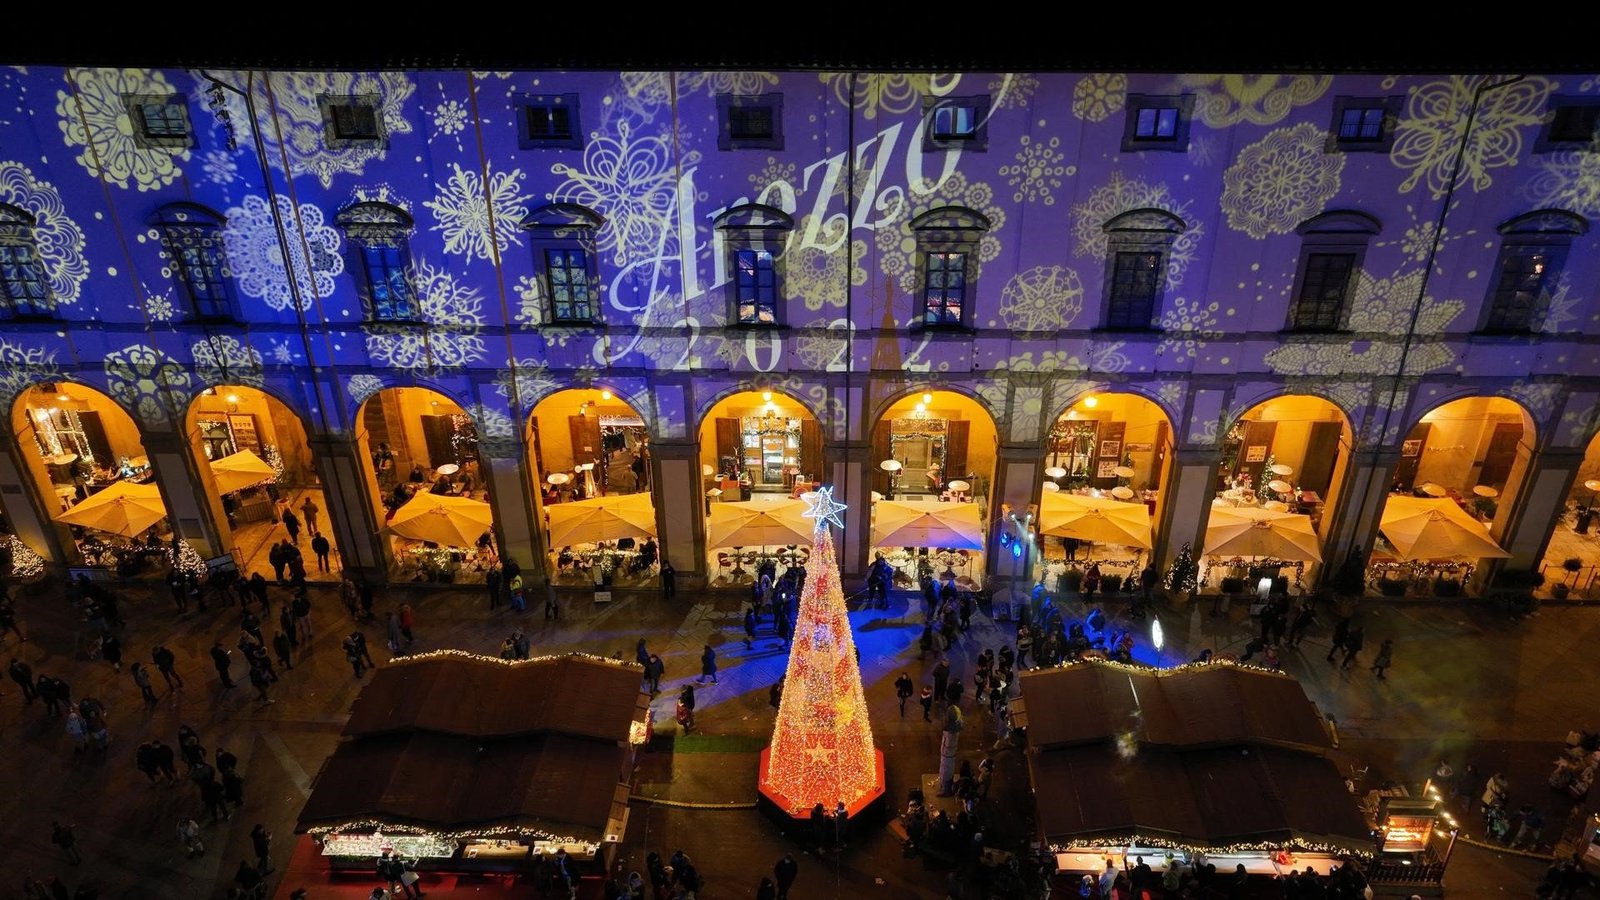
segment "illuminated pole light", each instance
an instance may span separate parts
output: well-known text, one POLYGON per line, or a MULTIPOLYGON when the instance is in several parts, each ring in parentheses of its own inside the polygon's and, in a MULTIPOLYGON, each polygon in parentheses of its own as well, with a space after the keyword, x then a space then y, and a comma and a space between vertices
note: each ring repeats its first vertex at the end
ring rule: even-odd
POLYGON ((1152 642, 1157 652, 1157 657, 1156 664, 1159 669, 1161 659, 1161 655, 1164 644, 1164 630, 1158 616, 1153 616, 1151 624, 1151 636, 1152 642))

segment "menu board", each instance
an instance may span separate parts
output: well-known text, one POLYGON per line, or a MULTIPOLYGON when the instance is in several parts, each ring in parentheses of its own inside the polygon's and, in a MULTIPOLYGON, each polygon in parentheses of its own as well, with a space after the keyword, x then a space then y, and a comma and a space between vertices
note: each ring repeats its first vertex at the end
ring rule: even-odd
POLYGON ((245 413, 228 414, 228 420, 237 450, 249 450, 260 456, 261 446, 257 430, 257 423, 253 414, 245 413))

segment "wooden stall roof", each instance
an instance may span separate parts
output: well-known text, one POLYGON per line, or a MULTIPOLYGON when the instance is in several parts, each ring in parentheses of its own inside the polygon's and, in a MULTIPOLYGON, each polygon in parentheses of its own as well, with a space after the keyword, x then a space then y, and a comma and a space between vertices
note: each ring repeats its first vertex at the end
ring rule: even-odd
POLYGON ((621 664, 584 655, 568 655, 508 664, 494 658, 446 654, 379 666, 356 700, 343 734, 354 737, 416 731, 485 738, 540 734, 560 734, 605 740, 626 740, 639 705, 642 669, 634 663, 621 664))
POLYGON ((1107 736, 1132 731, 1142 744, 1152 747, 1195 748, 1243 743, 1264 744, 1321 752, 1331 748, 1331 738, 1319 713, 1296 678, 1280 673, 1223 663, 1172 670, 1146 670, 1092 661, 1023 673, 1018 684, 1027 706, 1029 744, 1039 748, 1065 747, 1105 740, 1107 736))

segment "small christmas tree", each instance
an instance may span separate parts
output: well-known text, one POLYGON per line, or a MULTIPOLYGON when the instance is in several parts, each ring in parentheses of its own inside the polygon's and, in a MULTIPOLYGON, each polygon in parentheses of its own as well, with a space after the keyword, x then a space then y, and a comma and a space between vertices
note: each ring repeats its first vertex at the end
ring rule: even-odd
POLYGON ((1269 486, 1272 480, 1276 477, 1272 467, 1276 464, 1276 459, 1274 454, 1269 453, 1266 458, 1260 481, 1256 488, 1257 497, 1263 501, 1278 499, 1277 495, 1269 486))
POLYGON ((835 521, 843 506, 833 501, 830 487, 819 488, 806 515, 817 519, 813 549, 806 567, 806 579, 799 603, 791 652, 770 747, 762 755, 758 789, 789 817, 803 817, 819 802, 829 811, 841 800, 853 815, 884 792, 882 754, 875 749, 854 643, 828 521, 835 521))
POLYGON ((1169 589, 1176 591, 1185 592, 1193 590, 1196 585, 1196 579, 1197 567, 1190 542, 1185 542, 1177 555, 1168 571, 1167 582, 1169 589))

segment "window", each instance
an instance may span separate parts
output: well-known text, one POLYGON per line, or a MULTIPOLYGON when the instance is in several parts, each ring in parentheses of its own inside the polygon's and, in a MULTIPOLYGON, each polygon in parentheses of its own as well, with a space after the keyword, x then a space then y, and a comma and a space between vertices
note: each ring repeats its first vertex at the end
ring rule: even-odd
POLYGON ((1394 132, 1403 97, 1335 97, 1334 114, 1325 149, 1329 151, 1356 152, 1388 152, 1393 142, 1394 132))
POLYGON ((55 302, 50 290, 48 275, 36 251, 35 242, 35 217, 23 209, 0 203, 0 289, 5 303, 4 316, 14 319, 54 316, 55 302))
POLYGON ((234 317, 228 283, 229 274, 222 237, 223 218, 218 214, 197 204, 175 203, 160 208, 149 222, 161 231, 164 248, 171 260, 175 278, 188 302, 193 316, 202 319, 230 319, 234 317))
POLYGON ((318 98, 324 120, 326 145, 331 149, 355 146, 370 146, 383 144, 384 136, 379 108, 380 98, 376 95, 340 96, 325 95, 318 98))
POLYGON ((790 216, 775 207, 751 203, 734 207, 717 216, 714 222, 715 233, 726 250, 728 264, 729 322, 743 326, 774 326, 783 324, 783 285, 781 265, 782 253, 793 224, 790 216))
POLYGON ((924 129, 923 148, 925 152, 952 149, 979 151, 986 149, 986 129, 990 102, 987 96, 928 98, 924 100, 924 129))
POLYGON ((139 146, 149 148, 185 148, 193 146, 185 101, 180 94, 165 95, 128 95, 124 97, 135 142, 139 146))
POLYGON ((1191 114, 1194 101, 1193 95, 1158 96, 1154 95, 1130 94, 1127 99, 1127 116, 1122 146, 1123 151, 1160 150, 1183 152, 1187 150, 1191 114))
POLYGON ((1289 329, 1300 331, 1337 331, 1346 327, 1351 299, 1370 239, 1381 231, 1381 222, 1360 211, 1344 210, 1324 213, 1301 224, 1296 230, 1303 237, 1289 322, 1289 329))
POLYGON ((1534 151, 1580 150, 1592 151, 1600 148, 1600 108, 1600 98, 1588 97, 1552 97, 1550 108, 1545 117, 1545 123, 1535 143, 1534 151))
POLYGON ((913 219, 911 224, 920 257, 921 326, 925 328, 969 328, 978 266, 978 244, 990 227, 989 219, 972 210, 963 207, 947 206, 933 209, 913 219))
POLYGON ((414 223, 409 214, 397 207, 382 202, 361 202, 347 207, 338 214, 335 221, 344 229, 353 252, 359 256, 365 279, 363 298, 370 320, 377 322, 394 321, 411 322, 422 318, 411 281, 412 271, 408 239, 414 223))
POLYGON ((1565 210, 1542 210, 1512 219, 1498 227, 1504 238, 1496 264, 1496 273, 1479 330, 1491 334, 1523 334, 1540 330, 1551 295, 1561 277, 1573 238, 1587 232, 1587 220, 1565 210))
POLYGON ((517 95, 516 101, 521 111, 519 119, 519 146, 523 149, 583 149, 583 143, 580 129, 578 95, 574 93, 553 95, 517 95))
POLYGON ((1167 266, 1172 244, 1188 227, 1179 217, 1160 209, 1139 209, 1120 214, 1102 226, 1108 235, 1103 328, 1121 330, 1154 330, 1160 311, 1167 266))
POLYGON ((605 220, 592 210, 573 204, 552 204, 533 211, 522 222, 523 229, 529 231, 543 304, 517 318, 561 325, 590 325, 599 322, 601 316, 596 265, 595 236, 605 220))
POLYGON ((782 112, 782 95, 777 93, 756 95, 718 95, 719 125, 719 150, 745 149, 783 149, 782 112))

